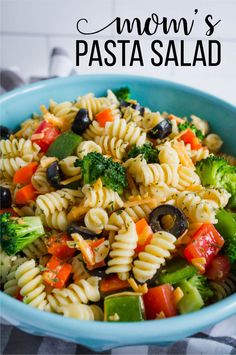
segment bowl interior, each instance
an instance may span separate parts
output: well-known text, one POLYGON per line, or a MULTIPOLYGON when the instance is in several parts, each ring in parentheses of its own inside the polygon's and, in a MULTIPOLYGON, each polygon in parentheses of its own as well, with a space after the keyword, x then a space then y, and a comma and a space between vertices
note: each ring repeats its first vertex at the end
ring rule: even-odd
MULTIPOLYGON (((16 90, 5 95, 0 100, 1 124, 14 128, 34 112, 39 112, 39 106, 43 104, 48 105, 50 97, 59 102, 70 100, 74 100, 77 96, 92 92, 99 96, 105 95, 108 88, 117 89, 123 86, 127 86, 131 89, 132 97, 138 100, 143 105, 155 111, 166 111, 181 116, 187 116, 194 114, 209 121, 213 132, 220 134, 224 141, 224 150, 229 153, 236 154, 236 147, 233 136, 236 126, 236 108, 216 98, 193 89, 183 86, 151 78, 119 75, 95 75, 91 76, 72 77, 64 79, 54 79, 42 82, 16 90)), ((54 336, 71 341, 78 342, 95 350, 104 350, 116 346, 135 344, 144 344, 169 343, 190 335, 227 317, 236 312, 236 295, 231 296, 224 300, 194 313, 169 319, 139 323, 114 324, 80 321, 63 318, 57 315, 44 313, 31 308, 1 293, 2 315, 14 324, 24 330, 33 334, 54 336)))

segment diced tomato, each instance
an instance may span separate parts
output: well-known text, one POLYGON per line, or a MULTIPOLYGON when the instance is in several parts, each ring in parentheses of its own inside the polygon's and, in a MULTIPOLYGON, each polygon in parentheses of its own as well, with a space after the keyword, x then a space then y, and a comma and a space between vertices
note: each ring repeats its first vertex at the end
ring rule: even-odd
POLYGON ((97 114, 96 115, 96 119, 101 127, 105 127, 105 126, 107 122, 111 122, 114 121, 114 115, 113 117, 112 112, 110 108, 108 108, 102 111, 97 114))
POLYGON ((192 259, 199 258, 205 258, 206 262, 205 267, 210 263, 220 250, 224 244, 224 239, 215 228, 212 224, 208 224, 206 223, 201 226, 196 232, 193 237, 191 242, 188 244, 184 250, 184 256, 190 263, 192 259))
POLYGON ((228 257, 226 256, 219 255, 214 258, 208 266, 206 270, 206 275, 209 279, 219 281, 223 281, 228 277, 230 270, 230 262, 228 257))
POLYGON ((53 255, 63 260, 72 256, 73 256, 76 250, 75 248, 70 248, 67 243, 68 241, 72 240, 67 234, 63 233, 59 233, 58 235, 52 235, 49 239, 47 244, 48 248, 48 253, 53 255))
POLYGON ((46 152, 51 144, 56 138, 56 137, 60 135, 60 132, 58 128, 54 126, 51 122, 47 122, 45 119, 39 126, 34 133, 31 140, 39 145, 42 151, 42 152, 46 152), (33 136, 38 134, 42 134, 43 136, 40 138, 35 137, 33 136))
POLYGON ((142 219, 136 222, 136 231, 138 235, 138 242, 135 251, 137 253, 144 251, 145 247, 145 246, 149 244, 153 236, 153 233, 145 218, 142 218, 142 219))
POLYGON ((11 216, 15 217, 19 215, 11 208, 4 208, 6 209, 1 209, 0 212, 0 214, 6 213, 10 213, 11 215, 11 216))
POLYGON ((87 269, 89 270, 93 270, 99 268, 100 268, 106 265, 105 261, 103 260, 100 262, 96 263, 93 265, 87 264, 87 269))
POLYGON ((181 140, 184 141, 185 144, 190 144, 192 149, 195 150, 197 150, 201 148, 202 146, 199 140, 194 133, 190 128, 188 128, 185 133, 183 133, 180 137, 181 140))
POLYGON ((126 289, 130 287, 129 282, 126 280, 120 280, 118 276, 115 273, 114 275, 110 275, 102 279, 100 283, 100 289, 102 293, 110 293, 124 289, 126 289))
POLYGON ((13 180, 14 184, 18 184, 25 185, 30 184, 31 180, 31 179, 33 175, 37 169, 38 165, 38 163, 34 162, 32 162, 22 167, 18 170, 16 172, 13 178, 13 180))
POLYGON ((72 269, 72 265, 65 263, 61 260, 55 256, 52 256, 52 257, 49 261, 46 266, 48 270, 47 270, 43 272, 43 279, 46 284, 51 286, 55 288, 63 288, 65 285, 70 275, 72 269))
POLYGON ((15 200, 16 204, 22 205, 20 204, 26 204, 30 202, 28 201, 34 201, 37 196, 37 192, 33 186, 32 184, 29 184, 25 186, 16 191, 15 196, 15 200))
POLYGON ((154 319, 157 318, 158 314, 162 311, 164 313, 165 317, 171 317, 176 315, 176 306, 174 300, 174 293, 173 295, 174 290, 172 286, 169 284, 165 284, 152 288, 150 288, 147 293, 143 295, 143 298, 145 306, 146 316, 148 320, 154 319))
POLYGON ((20 294, 20 289, 15 297, 16 299, 22 302, 24 297, 20 294))

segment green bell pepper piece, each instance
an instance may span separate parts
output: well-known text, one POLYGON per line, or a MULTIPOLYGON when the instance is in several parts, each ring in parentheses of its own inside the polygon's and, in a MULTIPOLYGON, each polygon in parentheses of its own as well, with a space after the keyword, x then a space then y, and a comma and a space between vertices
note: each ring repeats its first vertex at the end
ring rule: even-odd
POLYGON ((184 295, 178 303, 177 306, 178 309, 181 314, 189 313, 195 311, 199 310, 204 304, 204 302, 199 292, 196 287, 192 286, 187 280, 183 280, 185 281, 180 282, 178 286, 183 290, 184 295))
POLYGON ((119 293, 111 295, 106 297, 104 303, 104 320, 110 322, 114 321, 119 322, 123 322, 144 321, 144 306, 142 296, 139 294, 131 292, 122 292, 124 293, 119 293))
POLYGON ((236 236, 236 213, 229 212, 224 209, 222 209, 217 213, 216 217, 218 220, 218 222, 215 227, 223 237, 223 238, 230 239, 234 236, 236 236))
POLYGON ((55 140, 50 146, 46 153, 47 156, 51 157, 55 157, 59 159, 60 160, 65 158, 68 156, 73 155, 74 152, 77 147, 81 142, 82 141, 82 137, 78 135, 71 131, 66 131, 56 138, 55 140))
POLYGON ((227 207, 228 207, 232 209, 236 209, 236 193, 234 193, 231 197, 228 203, 227 207))
POLYGON ((184 265, 175 271, 171 272, 167 272, 169 271, 160 274, 158 278, 159 283, 163 284, 167 283, 171 284, 175 284, 180 282, 183 280, 188 279, 197 274, 197 271, 195 267, 186 263, 184 265))

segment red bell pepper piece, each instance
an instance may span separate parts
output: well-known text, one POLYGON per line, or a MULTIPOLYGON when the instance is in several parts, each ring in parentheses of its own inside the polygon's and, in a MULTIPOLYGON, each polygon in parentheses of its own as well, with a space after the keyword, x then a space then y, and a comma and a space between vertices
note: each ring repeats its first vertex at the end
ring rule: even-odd
POLYGON ((192 259, 199 258, 205 258, 206 262, 205 267, 210 263, 220 250, 224 244, 224 239, 215 228, 212 224, 205 223, 197 230, 193 237, 191 242, 188 244, 184 250, 184 255, 187 260, 191 263, 192 259))
POLYGON ((42 151, 42 152, 46 152, 51 144, 60 134, 60 132, 58 128, 54 126, 51 122, 47 122, 45 119, 39 126, 34 133, 31 139, 31 140, 39 145, 42 151), (42 136, 43 137, 39 138, 33 136, 38 134, 42 134, 42 136))
POLYGON ((15 195, 15 200, 16 204, 22 205, 20 204, 26 204, 30 202, 28 201, 34 201, 37 196, 37 192, 33 186, 32 184, 29 184, 23 187, 18 190, 17 191, 15 195))
POLYGON ((34 162, 32 162, 22 167, 18 170, 16 172, 13 178, 13 180, 14 184, 18 184, 25 185, 30 184, 31 180, 31 179, 33 175, 37 169, 38 165, 38 163, 34 162))
POLYGON ((194 133, 190 128, 188 128, 185 133, 183 133, 180 137, 181 140, 184 141, 185 144, 190 144, 192 149, 195 150, 197 150, 201 148, 202 146, 199 140, 194 133))
POLYGON ((110 275, 102 279, 100 283, 100 289, 102 293, 110 293, 124 289, 129 288, 130 286, 129 282, 126 280, 120 280, 118 276, 115 273, 114 275, 110 275))
POLYGON ((52 235, 49 239, 47 243, 48 251, 48 253, 53 255, 57 257, 62 260, 73 256, 76 250, 75 248, 70 248, 67 243, 67 242, 73 240, 65 233, 60 233, 57 235, 52 235))
POLYGON ((155 319, 156 319, 159 313, 162 312, 164 313, 165 317, 171 317, 176 315, 176 305, 175 305, 173 293, 174 291, 173 287, 169 284, 165 284, 152 288, 150 288, 147 293, 143 295, 143 300, 144 300, 146 316, 148 320, 155 319))
POLYGON ((47 270, 43 272, 43 279, 45 283, 55 288, 63 288, 65 285, 70 275, 72 269, 72 265, 65 263, 61 260, 55 256, 52 256, 52 257, 49 261, 46 266, 48 270, 47 270))

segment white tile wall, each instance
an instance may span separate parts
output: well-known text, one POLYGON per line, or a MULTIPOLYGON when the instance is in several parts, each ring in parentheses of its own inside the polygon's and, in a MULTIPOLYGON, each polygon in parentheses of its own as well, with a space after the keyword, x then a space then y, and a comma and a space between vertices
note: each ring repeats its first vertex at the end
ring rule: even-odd
MULTIPOLYGON (((75 65, 75 39, 87 39, 90 49, 92 39, 99 38, 102 53, 104 53, 103 44, 106 39, 117 37, 114 25, 95 37, 83 37, 76 31, 76 23, 78 19, 83 17, 88 19, 89 25, 84 24, 84 30, 92 31, 101 28, 117 16, 124 18, 132 18, 137 17, 144 19, 153 13, 170 18, 185 17, 190 20, 195 17, 195 26, 190 36, 184 38, 171 32, 167 38, 163 36, 161 29, 152 37, 142 36, 141 43, 144 56, 145 66, 122 67, 118 47, 115 51, 117 55, 117 62, 115 67, 97 66, 88 67, 88 57, 81 59, 81 64, 77 69, 78 73, 126 73, 152 76, 174 81, 193 86, 219 96, 236 105, 235 85, 236 79, 236 29, 234 15, 236 11, 236 0, 200 0, 196 1, 190 0, 145 0, 51 0, 0 0, 1 19, 0 24, 0 38, 1 42, 0 65, 4 67, 18 67, 20 73, 26 78, 32 76, 45 76, 48 72, 49 53, 53 47, 58 46, 66 48, 75 65), (168 40, 175 37, 177 48, 180 39, 185 39, 187 56, 190 59, 196 39, 208 40, 205 35, 206 27, 203 18, 210 13, 214 16, 215 21, 222 20, 215 30, 214 38, 220 40, 222 45, 222 62, 220 66, 214 67, 203 67, 199 65, 195 67, 177 67, 173 65, 166 67, 154 67, 148 64, 151 55, 150 46, 151 41, 155 39, 161 39, 164 45, 163 54, 168 40), (199 14, 193 15, 195 7, 199 9, 199 14)), ((125 34, 120 37, 130 40, 140 39, 136 34, 125 34)), ((127 61, 129 57, 130 49, 127 49, 127 61)))

